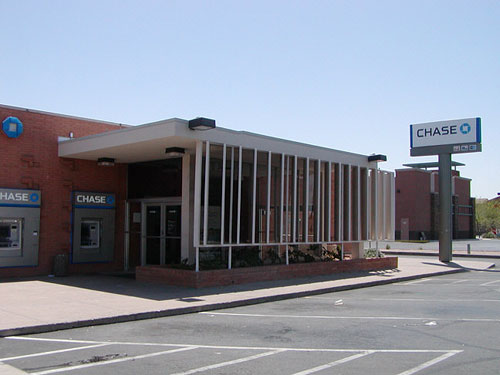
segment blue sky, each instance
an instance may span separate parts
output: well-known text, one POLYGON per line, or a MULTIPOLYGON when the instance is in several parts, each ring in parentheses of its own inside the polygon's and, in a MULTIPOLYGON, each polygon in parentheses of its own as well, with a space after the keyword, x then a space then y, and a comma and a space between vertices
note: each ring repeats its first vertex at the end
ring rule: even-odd
POLYGON ((482 118, 483 152, 452 157, 467 165, 460 169, 463 176, 472 178, 472 194, 478 197, 493 198, 500 190, 499 154, 500 115, 500 1, 452 1, 233 1, 109 1, 105 0, 23 1, 0 0, 0 13, 3 21, 0 36, 0 103, 134 125, 175 117, 189 119, 199 116, 215 118, 218 126, 249 131, 364 154, 385 153, 389 161, 380 166, 388 170, 400 169, 403 163, 437 161, 437 157, 410 158, 409 153, 409 124, 478 116, 482 118))

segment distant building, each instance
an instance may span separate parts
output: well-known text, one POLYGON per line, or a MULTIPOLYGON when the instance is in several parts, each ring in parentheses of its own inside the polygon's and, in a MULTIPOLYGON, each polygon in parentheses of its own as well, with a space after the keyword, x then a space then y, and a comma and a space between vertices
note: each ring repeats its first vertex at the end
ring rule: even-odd
MULTIPOLYGON (((404 165, 410 168, 396 170, 395 186, 396 192, 395 196, 396 202, 395 238, 402 240, 439 240, 439 177, 437 168, 439 163, 417 163, 404 165)), ((452 218, 453 239, 466 239, 475 237, 474 223, 475 219, 475 198, 470 197, 470 179, 462 177, 456 167, 465 165, 463 163, 453 162, 452 181, 452 218)))

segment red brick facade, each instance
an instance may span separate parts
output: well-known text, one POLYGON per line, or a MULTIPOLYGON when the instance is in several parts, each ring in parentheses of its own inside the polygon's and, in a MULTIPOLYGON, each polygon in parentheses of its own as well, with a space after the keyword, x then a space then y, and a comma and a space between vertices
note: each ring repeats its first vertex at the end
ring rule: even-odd
POLYGON ((126 165, 116 165, 112 167, 98 167, 95 161, 58 158, 58 137, 68 137, 71 131, 75 137, 80 137, 120 129, 119 125, 27 110, 0 106, 0 122, 10 116, 17 117, 23 124, 23 133, 17 138, 8 138, 4 133, 0 134, 0 188, 41 189, 41 208, 38 267, 0 268, 0 277, 6 277, 48 274, 52 273, 53 258, 57 254, 69 254, 71 243, 71 193, 76 190, 115 193, 116 197, 116 233, 113 263, 69 265, 69 273, 81 273, 123 269, 123 234, 124 202, 126 198, 126 165))
MULTIPOLYGON (((405 240, 417 240, 422 239, 437 240, 439 235, 439 177, 437 171, 430 171, 414 168, 396 170, 395 186, 396 190, 396 209, 395 238, 405 240)), ((460 177, 459 171, 452 171, 453 238, 458 239, 474 238, 474 198, 470 198, 470 179, 460 177)))

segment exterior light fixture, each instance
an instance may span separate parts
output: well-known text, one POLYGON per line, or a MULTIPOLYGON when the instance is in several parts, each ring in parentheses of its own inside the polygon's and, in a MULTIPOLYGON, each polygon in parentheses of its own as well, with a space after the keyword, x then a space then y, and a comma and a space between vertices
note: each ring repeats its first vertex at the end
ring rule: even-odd
POLYGON ((192 120, 189 120, 188 125, 190 130, 203 130, 201 131, 213 129, 217 126, 215 120, 201 117, 199 117, 192 120))
POLYGON ((170 148, 166 148, 165 150, 165 154, 166 158, 178 158, 183 156, 185 152, 186 151, 182 148, 178 147, 172 147, 170 148))
POLYGON ((368 157, 368 161, 371 162, 375 161, 376 162, 383 162, 387 161, 387 157, 386 155, 378 154, 374 154, 369 156, 368 157))
POLYGON ((97 163, 98 166, 114 166, 115 164, 115 160, 114 158, 110 158, 102 157, 103 158, 98 158, 97 163))

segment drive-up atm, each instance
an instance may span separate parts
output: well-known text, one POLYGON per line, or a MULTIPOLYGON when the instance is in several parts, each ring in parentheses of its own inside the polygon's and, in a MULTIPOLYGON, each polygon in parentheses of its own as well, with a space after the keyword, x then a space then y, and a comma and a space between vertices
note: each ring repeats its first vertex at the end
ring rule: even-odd
POLYGON ((12 189, 0 188, 0 267, 7 267, 36 266, 38 262, 41 194, 40 190, 22 189, 12 189))
POLYGON ((115 194, 92 192, 73 192, 72 241, 72 250, 71 263, 107 262, 113 260, 113 255, 115 231, 115 194))

